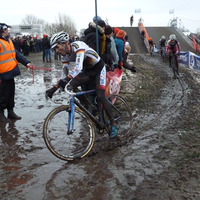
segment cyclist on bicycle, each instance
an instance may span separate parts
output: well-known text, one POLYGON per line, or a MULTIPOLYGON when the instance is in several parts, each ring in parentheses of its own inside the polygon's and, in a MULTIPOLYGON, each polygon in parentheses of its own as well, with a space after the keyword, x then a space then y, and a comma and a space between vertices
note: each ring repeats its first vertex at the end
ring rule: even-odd
POLYGON ((163 47, 165 50, 166 46, 166 41, 167 43, 165 36, 163 35, 159 41, 160 49, 161 49, 160 54, 161 52, 161 56, 162 58, 163 51, 163 47))
MULTIPOLYGON (((175 34, 171 34, 167 43, 167 47, 165 48, 167 48, 167 52, 169 56, 169 66, 171 69, 171 56, 172 52, 174 54, 179 54, 180 52, 180 44, 176 38, 175 34)), ((177 67, 178 70, 178 58, 176 55, 177 63, 176 61, 177 67)))
POLYGON ((150 54, 152 54, 154 43, 151 37, 150 37, 148 41, 149 44, 150 54))
MULTIPOLYGON (((74 90, 75 92, 79 91, 77 87, 87 83, 91 81, 92 79, 95 80, 96 86, 96 93, 97 97, 102 104, 106 113, 110 120, 111 126, 111 131, 108 137, 112 138, 117 135, 117 130, 116 126, 112 112, 111 104, 110 103, 105 96, 106 82, 106 70, 105 65, 103 61, 97 53, 85 43, 81 41, 75 41, 71 43, 69 41, 69 34, 63 31, 57 33, 52 36, 50 42, 52 50, 53 49, 58 53, 62 55, 63 57, 68 56, 69 60, 75 62, 74 68, 70 74, 66 78, 59 80, 59 87, 65 88, 66 84, 69 82, 68 90, 74 90)), ((88 101, 84 96, 80 96, 79 99, 83 104, 88 105, 88 101)))

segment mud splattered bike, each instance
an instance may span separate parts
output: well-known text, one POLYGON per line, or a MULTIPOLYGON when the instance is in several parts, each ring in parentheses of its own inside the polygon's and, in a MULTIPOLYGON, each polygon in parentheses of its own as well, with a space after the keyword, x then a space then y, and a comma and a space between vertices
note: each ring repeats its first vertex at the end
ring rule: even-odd
POLYGON ((160 54, 161 52, 161 57, 163 61, 165 61, 167 57, 166 52, 166 47, 163 47, 162 45, 160 52, 161 50, 160 54))
POLYGON ((173 54, 172 52, 171 57, 171 66, 173 73, 175 79, 178 78, 179 74, 179 70, 178 57, 179 54, 177 53, 173 54))
MULTIPOLYGON (((95 135, 97 131, 99 134, 110 133, 110 122, 101 105, 97 100, 98 115, 94 115, 87 110, 80 102, 76 97, 80 95, 85 95, 95 93, 95 90, 77 92, 77 93, 69 91, 65 89, 69 96, 69 104, 60 106, 51 111, 46 118, 43 127, 43 134, 44 140, 50 152, 60 159, 67 161, 71 161, 78 158, 82 158, 88 154, 91 150, 95 142, 95 135)), ((133 127, 133 119, 132 114, 130 108, 125 99, 120 96, 121 95, 112 94, 107 97, 112 106, 113 116, 118 129, 118 135, 114 139, 118 140, 126 137, 132 133, 133 127)))

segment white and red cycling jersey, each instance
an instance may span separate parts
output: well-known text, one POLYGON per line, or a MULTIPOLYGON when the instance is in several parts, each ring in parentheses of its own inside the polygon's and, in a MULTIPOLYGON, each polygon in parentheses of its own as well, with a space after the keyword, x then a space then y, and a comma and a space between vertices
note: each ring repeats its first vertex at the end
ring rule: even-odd
POLYGON ((176 53, 180 52, 181 47, 180 49, 180 42, 179 44, 178 40, 169 40, 167 41, 166 52, 169 53, 169 51, 170 51, 175 54, 176 53))
MULTIPOLYGON (((96 51, 91 48, 85 43, 81 41, 75 41, 71 43, 72 47, 72 54, 70 55, 62 56, 62 62, 65 63, 75 62, 75 65, 70 75, 73 78, 77 76, 82 70, 85 70, 94 68, 94 71, 98 69, 95 69, 98 67, 97 62, 98 64, 101 59, 99 55, 98 55, 96 51)), ((106 84, 106 70, 105 66, 104 66, 101 72, 100 79, 100 84, 105 86, 106 84)))

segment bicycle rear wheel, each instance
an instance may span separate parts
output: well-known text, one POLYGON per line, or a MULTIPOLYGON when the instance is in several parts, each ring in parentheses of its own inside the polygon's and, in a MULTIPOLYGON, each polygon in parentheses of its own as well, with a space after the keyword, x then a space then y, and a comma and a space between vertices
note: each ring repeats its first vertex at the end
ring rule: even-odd
POLYGON ((177 78, 178 72, 177 65, 177 61, 175 56, 172 56, 171 60, 171 64, 174 76, 175 80, 177 78))
POLYGON ((76 107, 74 115, 74 128, 72 133, 68 133, 68 129, 69 109, 69 105, 63 105, 65 106, 60 106, 51 111, 45 120, 43 128, 43 134, 44 140, 48 148, 52 154, 61 159, 67 161, 73 160, 77 158, 82 158, 88 154, 92 148, 94 144, 95 138, 95 132, 94 128, 93 123, 87 115, 83 111, 76 107))
POLYGON ((121 95, 112 94, 108 96, 108 100, 112 103, 112 110, 115 121, 115 122, 117 125, 118 131, 118 135, 116 135, 120 138, 123 138, 128 136, 132 133, 134 124, 132 115, 131 110, 125 99, 120 96, 121 95))

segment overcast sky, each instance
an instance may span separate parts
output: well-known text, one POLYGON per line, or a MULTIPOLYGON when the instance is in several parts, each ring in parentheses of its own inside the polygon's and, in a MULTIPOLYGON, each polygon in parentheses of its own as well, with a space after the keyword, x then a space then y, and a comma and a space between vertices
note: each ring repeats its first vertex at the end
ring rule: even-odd
MULTIPOLYGON (((180 23, 192 32, 196 32, 197 29, 200 28, 200 0, 169 0, 165 1, 153 0, 150 1, 146 0, 97 0, 97 13, 103 20, 107 20, 111 26, 130 26, 130 16, 133 15, 134 17, 134 21, 133 26, 137 26, 138 20, 141 16, 144 21, 144 26, 168 26, 169 21, 174 17, 178 17, 178 22, 180 23), (169 14, 169 11, 173 9, 175 14, 169 14), (136 8, 142 11, 139 13, 135 13, 136 8)), ((19 0, 11 0, 7 1, 1 1, 0 22, 6 23, 10 25, 18 25, 22 23, 22 19, 27 15, 31 14, 50 23, 55 23, 59 13, 64 14, 71 17, 72 21, 75 23, 77 31, 87 27, 89 23, 95 15, 95 0, 48 0, 35 0, 31 1, 19 0)))

